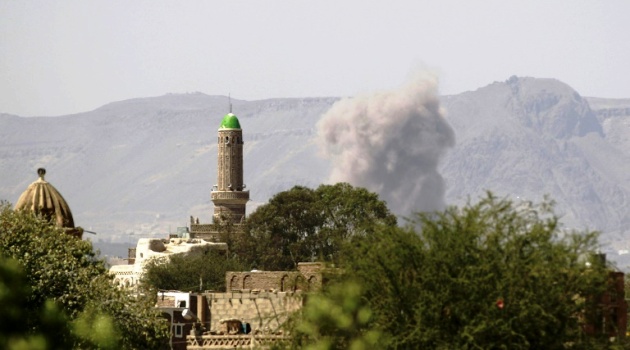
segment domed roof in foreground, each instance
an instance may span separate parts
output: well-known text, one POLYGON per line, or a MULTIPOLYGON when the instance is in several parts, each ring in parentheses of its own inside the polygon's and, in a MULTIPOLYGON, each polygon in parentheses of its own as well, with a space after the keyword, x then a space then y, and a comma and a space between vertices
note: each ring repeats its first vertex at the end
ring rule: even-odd
POLYGON ((222 120, 219 128, 222 129, 241 129, 241 127, 238 118, 232 113, 227 113, 222 120))
POLYGON ((27 189, 22 193, 15 206, 15 210, 26 210, 42 216, 47 219, 57 226, 65 229, 67 233, 75 234, 73 216, 67 203, 60 193, 49 183, 44 180, 44 176, 46 173, 45 169, 41 168, 38 171, 39 179, 29 185, 27 189))

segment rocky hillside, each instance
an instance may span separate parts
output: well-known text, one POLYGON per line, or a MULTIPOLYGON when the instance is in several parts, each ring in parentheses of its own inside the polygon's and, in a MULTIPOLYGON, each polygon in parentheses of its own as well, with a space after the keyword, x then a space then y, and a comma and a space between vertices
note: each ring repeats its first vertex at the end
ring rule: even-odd
MULTIPOLYGON (((198 216, 202 222, 210 221, 212 206, 208 196, 216 176, 216 130, 221 119, 228 109, 228 98, 197 93, 128 100, 109 104, 90 112, 59 117, 25 118, 0 114, 0 198, 15 202, 27 185, 36 179, 36 167, 47 167, 47 179, 60 190, 73 209, 76 223, 98 232, 101 239, 134 242, 138 235, 163 234, 187 223, 190 215, 198 216)), ((604 230, 608 249, 624 249, 630 218, 630 100, 613 100, 582 97, 569 86, 554 79, 513 78, 469 92, 441 98, 447 117, 456 134, 456 144, 441 162, 441 171, 447 183, 446 203, 457 204, 479 197, 486 190, 520 199, 540 201, 546 193, 556 201, 566 227, 604 230)), ((307 98, 252 101, 232 100, 234 112, 239 116, 245 137, 245 180, 251 192, 250 211, 275 193, 297 184, 315 186, 327 179, 331 165, 318 156, 314 140, 317 120, 336 102, 337 98, 307 98)))
POLYGON ((444 98, 443 103, 448 112, 448 118, 457 133, 457 145, 444 162, 444 176, 449 179, 447 196, 451 202, 465 201, 468 196, 476 197, 486 190, 527 200, 540 200, 546 193, 557 202, 559 211, 567 228, 588 228, 601 230, 607 233, 606 240, 619 241, 630 223, 630 212, 628 208, 630 197, 630 152, 616 139, 620 139, 598 116, 599 110, 592 111, 587 100, 568 86, 556 80, 513 77, 505 82, 491 84, 478 90, 444 98))
MULTIPOLYGON (((0 115, 0 196, 14 203, 27 185, 36 179, 36 167, 47 167, 47 179, 63 194, 73 210, 76 223, 98 232, 101 237, 158 234, 186 225, 191 214, 207 222, 211 217, 210 189, 216 180, 216 132, 221 119, 228 109, 228 97, 187 94, 132 100, 113 103, 87 113, 53 118, 24 118, 7 115, 0 115)), ((250 208, 264 202, 273 194, 297 184, 317 186, 327 174, 327 164, 315 157, 316 152, 312 139, 316 119, 331 106, 335 98, 316 99, 285 99, 248 102, 232 100, 233 108, 240 118, 245 134, 245 181, 252 192, 250 208)))

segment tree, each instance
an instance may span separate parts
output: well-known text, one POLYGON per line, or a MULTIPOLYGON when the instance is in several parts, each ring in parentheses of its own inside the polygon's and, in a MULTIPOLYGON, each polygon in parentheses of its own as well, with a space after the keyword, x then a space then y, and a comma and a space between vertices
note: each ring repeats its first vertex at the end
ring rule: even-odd
POLYGON ((71 325, 67 332, 59 332, 53 340, 57 343, 48 343, 46 348, 67 348, 68 343, 81 348, 108 347, 96 337, 91 339, 80 335, 88 333, 96 327, 109 339, 116 339, 116 346, 127 349, 140 348, 157 348, 161 344, 166 344, 167 328, 165 320, 160 318, 152 303, 115 287, 102 261, 92 249, 91 243, 66 234, 43 219, 28 212, 14 212, 8 203, 1 203, 0 208, 0 255, 16 260, 28 288, 28 292, 20 307, 23 314, 23 321, 27 325, 30 332, 41 332, 44 325, 38 315, 51 303, 58 308, 71 325), (108 329, 120 334, 120 339, 107 335, 108 329))
POLYGON ((145 272, 143 276, 143 284, 150 286, 156 289, 169 290, 192 291, 201 291, 206 290, 223 291, 226 289, 225 274, 228 271, 239 271, 244 270, 244 265, 234 258, 227 257, 215 252, 208 252, 205 254, 181 254, 173 255, 167 262, 157 259, 153 259, 147 263, 145 272))
POLYGON ((47 302, 38 309, 29 308, 28 301, 31 291, 26 281, 26 277, 17 261, 13 259, 0 258, 0 322, 2 326, 0 332, 0 348, 12 350, 31 350, 60 349, 67 348, 70 344, 68 340, 69 327, 63 314, 54 302, 47 302), (30 322, 24 322, 25 315, 30 322), (37 331, 32 331, 33 327, 37 331))
POLYGON ((396 225, 396 218, 388 209, 384 201, 379 200, 377 195, 362 188, 356 188, 346 183, 339 183, 334 185, 321 185, 315 190, 300 186, 296 186, 289 190, 277 194, 266 204, 259 207, 248 217, 244 230, 239 238, 234 241, 230 249, 253 267, 268 270, 288 270, 295 269, 299 261, 314 261, 339 262, 344 245, 354 240, 371 234, 376 226, 380 224, 392 226, 396 225))
POLYGON ((368 326, 373 314, 362 295, 362 287, 353 280, 346 283, 333 284, 321 293, 312 295, 307 299, 303 309, 289 320, 288 328, 292 330, 292 340, 290 344, 279 344, 275 347, 279 349, 284 348, 314 350, 350 349, 355 350, 384 349, 387 345, 389 340, 383 333, 376 329, 370 329, 368 326))
MULTIPOLYGON (((363 328, 381 331, 390 340, 389 349, 451 349, 455 348, 500 349, 547 349, 582 348, 591 341, 581 333, 582 321, 594 306, 589 303, 606 287, 607 272, 604 266, 593 262, 586 264, 596 251, 597 232, 563 232, 548 202, 539 205, 519 204, 489 195, 476 204, 470 204, 462 208, 451 207, 440 213, 418 213, 406 228, 381 227, 361 241, 349 254, 343 265, 344 273, 341 284, 356 283, 362 287, 361 299, 371 314, 370 323, 363 328)), ((314 344, 318 338, 310 336, 314 344)))

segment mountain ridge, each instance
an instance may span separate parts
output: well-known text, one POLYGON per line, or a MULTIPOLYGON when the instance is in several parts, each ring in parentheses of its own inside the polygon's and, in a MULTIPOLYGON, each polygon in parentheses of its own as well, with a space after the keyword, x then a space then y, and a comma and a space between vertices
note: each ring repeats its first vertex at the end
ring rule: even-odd
MULTIPOLYGON (((48 169, 47 179, 60 190, 72 208, 77 224, 98 232, 101 239, 120 241, 141 235, 162 235, 168 229, 186 225, 191 214, 205 223, 211 220, 210 189, 216 181, 216 128, 231 104, 229 97, 191 93, 172 94, 113 102, 88 112, 56 117, 21 117, 0 113, 0 197, 15 202, 20 193, 36 178, 35 169, 42 166, 48 169)), ((558 208, 567 227, 601 229, 607 245, 617 248, 624 246, 630 217, 627 208, 630 201, 630 147, 630 100, 583 97, 569 86, 554 79, 512 77, 465 93, 440 97, 447 119, 455 131, 456 144, 441 161, 440 170, 446 182, 446 203, 457 204, 479 197, 486 190, 515 198, 540 201, 546 193, 558 202, 558 208)), ((313 187, 327 181, 331 169, 328 161, 318 157, 316 122, 340 97, 316 97, 312 98, 280 98, 252 101, 231 99, 232 107, 243 125, 245 142, 245 181, 253 196, 248 212, 274 194, 298 184, 313 187)))

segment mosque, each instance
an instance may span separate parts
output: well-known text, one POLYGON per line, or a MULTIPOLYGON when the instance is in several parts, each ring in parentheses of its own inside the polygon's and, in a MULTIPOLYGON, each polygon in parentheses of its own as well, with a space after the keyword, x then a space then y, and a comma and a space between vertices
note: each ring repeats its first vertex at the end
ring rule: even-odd
POLYGON ((211 189, 211 199, 214 205, 213 224, 200 224, 198 219, 191 218, 190 229, 191 237, 212 240, 217 240, 217 224, 224 223, 239 225, 243 222, 246 216, 246 204, 249 200, 249 193, 243 180, 243 149, 244 145, 242 129, 237 116, 230 112, 222 120, 218 129, 217 148, 218 153, 217 162, 217 183, 211 189))
MULTIPOLYGON (((178 234, 172 235, 167 239, 153 238, 142 238, 138 240, 136 248, 129 249, 128 265, 114 265, 109 271, 115 276, 114 282, 122 287, 132 287, 138 284, 141 279, 146 263, 153 258, 168 258, 171 254, 192 253, 201 253, 211 250, 224 254, 227 250, 227 244, 219 241, 217 224, 231 224, 239 228, 246 216, 246 204, 249 200, 249 193, 243 180, 243 133, 238 118, 231 111, 222 119, 218 131, 217 147, 218 151, 217 184, 212 186, 211 199, 214 204, 213 223, 203 224, 191 217, 190 229, 186 227, 178 229, 178 234)), ((80 227, 75 227, 70 207, 59 191, 45 179, 46 170, 42 168, 37 170, 39 178, 28 186, 15 205, 15 210, 28 210, 45 218, 68 234, 81 239, 85 230, 80 227)))
MULTIPOLYGON (((281 326, 291 314, 303 306, 304 296, 302 292, 321 288, 324 274, 324 266, 318 263, 299 263, 296 271, 250 271, 226 273, 226 292, 201 291, 197 293, 170 291, 158 292, 157 306, 171 326, 171 348, 205 350, 235 348, 269 348, 276 342, 286 340, 288 336, 282 332, 281 326)), ((230 111, 222 120, 218 129, 217 148, 218 153, 217 182, 212 188, 210 196, 214 204, 213 223, 203 224, 191 217, 190 225, 167 239, 140 239, 129 260, 129 264, 113 266, 110 271, 114 276, 114 282, 123 287, 132 287, 140 281, 146 262, 154 258, 168 258, 174 254, 194 254, 211 250, 223 253, 227 251, 227 243, 217 242, 219 225, 227 223, 239 228, 246 216, 246 204, 249 199, 249 193, 243 181, 243 132, 238 118, 230 111)), ((84 232, 90 232, 75 226, 70 208, 64 198, 45 178, 46 170, 41 168, 37 171, 39 178, 28 186, 17 202, 15 210, 28 210, 42 216, 68 234, 81 239, 84 232)), ((624 295, 623 272, 611 272, 614 292, 610 291, 601 296, 601 308, 606 311, 601 323, 608 328, 598 328, 599 322, 585 324, 584 330, 588 334, 625 335, 627 313, 625 299, 613 295, 624 295)))
POLYGON ((15 210, 30 211, 41 216, 63 230, 66 233, 81 239, 84 231, 82 227, 75 227, 73 217, 69 206, 64 198, 54 186, 45 180, 46 170, 40 167, 37 172, 39 178, 28 186, 19 198, 15 206, 15 210))
MULTIPOLYGON (((302 308, 304 291, 319 289, 323 282, 321 263, 299 263, 296 271, 259 271, 229 272, 225 275, 227 290, 223 292, 201 291, 197 293, 170 291, 159 291, 157 306, 171 325, 171 338, 170 345, 172 349, 211 349, 263 347, 268 349, 273 343, 286 339, 280 328, 290 314, 302 308)), ((222 120, 218 128, 217 149, 218 153, 217 182, 212 188, 210 195, 214 208, 212 223, 204 224, 191 217, 190 227, 185 227, 167 239, 147 238, 139 239, 136 248, 130 249, 129 264, 112 266, 110 270, 116 284, 123 288, 134 288, 141 280, 146 263, 155 258, 166 260, 174 254, 196 254, 214 251, 220 254, 227 252, 227 244, 219 241, 219 225, 229 224, 239 230, 246 217, 246 204, 249 200, 249 193, 243 180, 243 132, 238 118, 230 111, 222 120)), ((32 183, 21 196, 15 206, 16 210, 28 210, 46 218, 69 234, 81 239, 83 232, 90 232, 75 226, 70 208, 64 198, 51 184, 44 180, 46 170, 38 169, 39 179, 32 183)))
POLYGON ((211 199, 214 204, 213 223, 203 224, 191 217, 190 228, 179 228, 177 234, 170 236, 168 240, 156 238, 140 238, 135 249, 131 248, 128 259, 129 265, 115 265, 110 268, 110 273, 115 275, 114 282, 123 287, 133 287, 140 282, 147 263, 154 258, 167 258, 173 254, 187 253, 200 254, 212 250, 224 255, 227 250, 227 244, 223 242, 218 242, 219 236, 218 224, 230 224, 239 227, 245 219, 246 213, 246 204, 249 200, 249 191, 245 190, 245 185, 243 179, 243 134, 238 118, 231 111, 222 119, 218 131, 217 147, 218 151, 217 182, 211 189, 211 199))

